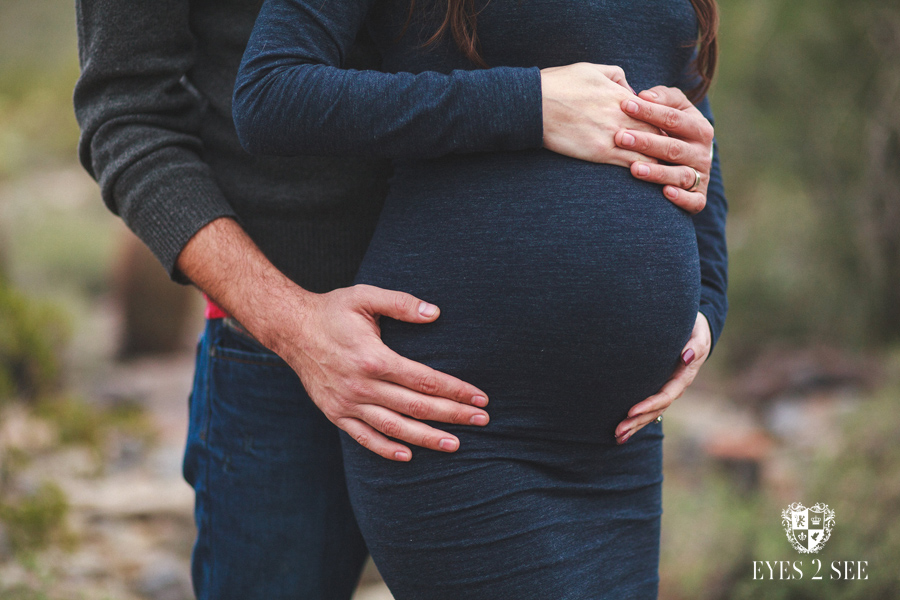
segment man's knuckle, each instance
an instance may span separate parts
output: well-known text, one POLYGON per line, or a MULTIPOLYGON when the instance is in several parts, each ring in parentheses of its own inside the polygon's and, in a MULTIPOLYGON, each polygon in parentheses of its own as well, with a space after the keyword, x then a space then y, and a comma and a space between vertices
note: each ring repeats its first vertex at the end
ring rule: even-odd
POLYGON ((378 367, 377 363, 375 358, 370 355, 364 355, 358 359, 358 363, 357 363, 359 371, 366 375, 373 375, 377 371, 378 367))
POLYGON ((360 445, 366 448, 370 448, 371 443, 371 439, 369 435, 365 433, 357 433, 354 437, 355 441, 360 445))
POLYGON ((449 422, 457 424, 467 424, 469 421, 469 417, 467 412, 463 410, 455 410, 450 417, 449 422))
POLYGON ((351 406, 355 404, 351 399, 366 399, 371 397, 373 393, 371 386, 363 380, 352 378, 346 381, 344 385, 347 393, 349 397, 342 398, 341 402, 348 406, 351 406))
POLYGON ((354 414, 357 404, 345 397, 339 397, 326 408, 323 408, 323 412, 330 418, 333 416, 336 418, 344 418, 345 416, 354 414))
POLYGON ((652 142, 649 138, 643 135, 635 135, 636 145, 639 151, 643 153, 650 150, 652 146, 652 142))
POLYGON ((418 390, 429 395, 434 395, 438 393, 440 389, 440 385, 437 377, 433 373, 428 373, 421 376, 418 381, 418 390))
POLYGON ((416 399, 411 401, 408 408, 408 414, 412 417, 418 420, 424 420, 430 416, 430 407, 428 403, 421 399, 416 399))
POLYGON ((413 302, 412 297, 405 294, 395 294, 393 297, 393 303, 396 310, 400 313, 405 313, 411 310, 413 302))
POLYGON ((385 417, 381 422, 378 428, 382 432, 389 437, 398 438, 402 430, 402 426, 397 420, 391 417, 385 417))

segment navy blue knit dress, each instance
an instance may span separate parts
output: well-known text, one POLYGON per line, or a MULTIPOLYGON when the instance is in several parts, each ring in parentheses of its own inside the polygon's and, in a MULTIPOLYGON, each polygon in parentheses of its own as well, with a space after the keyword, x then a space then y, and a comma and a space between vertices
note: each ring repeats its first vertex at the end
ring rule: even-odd
POLYGON ((652 598, 657 597, 662 435, 659 424, 646 427, 621 448, 614 443, 614 428, 633 405, 657 391, 673 372, 701 308, 718 336, 725 311, 724 201, 716 164, 706 215, 694 219, 663 198, 658 186, 635 180, 627 169, 575 160, 541 149, 539 68, 583 61, 622 66, 633 88, 685 84, 697 26, 690 0, 491 0, 478 15, 478 33, 489 70, 474 70, 449 39, 422 47, 438 25, 444 3, 420 0, 406 28, 409 0, 270 0, 265 4, 244 61, 235 97, 235 118, 245 145, 259 152, 380 155, 394 158, 395 172, 381 219, 356 281, 410 293, 441 306, 441 318, 424 327, 382 319, 383 341, 399 353, 474 384, 489 393, 491 422, 486 428, 440 426, 460 437, 460 450, 451 455, 419 449, 409 464, 380 459, 345 436, 344 451, 349 490, 360 525, 376 564, 397 599, 652 598), (339 69, 357 34, 366 29, 382 53, 384 74, 339 69), (518 106, 521 123, 493 123, 489 107, 499 100, 518 106))

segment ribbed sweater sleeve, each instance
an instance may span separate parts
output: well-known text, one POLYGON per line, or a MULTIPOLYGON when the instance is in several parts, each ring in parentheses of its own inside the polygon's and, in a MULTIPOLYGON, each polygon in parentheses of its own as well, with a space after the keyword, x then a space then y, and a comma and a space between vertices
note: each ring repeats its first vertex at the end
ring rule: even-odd
MULTIPOLYGON (((697 239, 701 271, 701 293, 700 310, 709 320, 714 347, 721 334, 728 310, 727 288, 728 272, 728 255, 726 243, 726 221, 728 206, 725 195, 717 144, 716 146, 707 193, 707 203, 705 209, 693 217, 697 239)), ((704 99, 697 107, 710 122, 715 122, 708 99, 704 99)))
POLYGON ((537 68, 498 68, 475 70, 459 70, 446 74, 426 71, 418 74, 347 70, 340 68, 374 0, 267 0, 262 8, 242 62, 233 99, 234 118, 240 140, 248 151, 260 154, 290 155, 303 154, 346 155, 392 158, 432 158, 455 152, 492 151, 540 148, 543 142, 540 73, 537 68))
POLYGON ((75 113, 81 129, 79 156, 84 167, 99 182, 104 202, 146 243, 173 277, 181 279, 175 268, 177 257, 190 238, 210 221, 223 216, 235 216, 201 155, 201 142, 198 136, 202 100, 184 78, 194 61, 194 41, 188 25, 189 2, 182 0, 158 0, 123 4, 116 0, 78 0, 76 4, 80 59, 82 72, 74 93, 75 113))

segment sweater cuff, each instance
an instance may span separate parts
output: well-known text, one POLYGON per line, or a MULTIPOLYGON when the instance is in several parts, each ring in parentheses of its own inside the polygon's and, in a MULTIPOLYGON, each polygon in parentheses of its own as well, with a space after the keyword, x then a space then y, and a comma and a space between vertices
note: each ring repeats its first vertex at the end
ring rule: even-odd
POLYGON ((710 356, 715 347, 723 329, 725 316, 720 308, 716 306, 714 302, 703 299, 701 299, 699 310, 706 318, 710 326, 711 338, 710 356))
POLYGON ((176 268, 177 258, 189 240, 201 229, 212 221, 222 217, 236 218, 236 214, 220 190, 209 168, 201 162, 184 163, 181 149, 166 149, 157 152, 132 166, 118 177, 112 191, 118 211, 124 222, 153 252, 174 281, 190 283, 176 268))

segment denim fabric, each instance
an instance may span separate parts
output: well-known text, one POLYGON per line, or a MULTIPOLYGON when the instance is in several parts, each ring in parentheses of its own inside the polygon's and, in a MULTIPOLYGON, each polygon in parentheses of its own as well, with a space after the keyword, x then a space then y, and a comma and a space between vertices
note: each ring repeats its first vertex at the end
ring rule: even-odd
POLYGON ((191 562, 195 592, 199 600, 281 600, 334 600, 351 598, 367 553, 348 501, 337 429, 315 408, 294 372, 279 357, 219 319, 209 320, 198 347, 196 373, 190 404, 190 420, 183 475, 196 491, 195 519, 199 531, 191 562))

